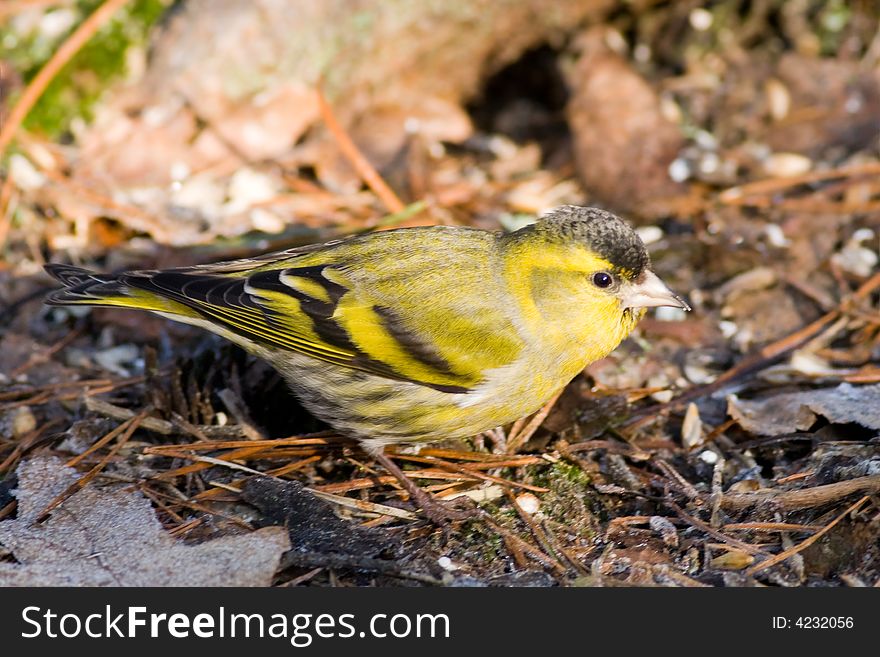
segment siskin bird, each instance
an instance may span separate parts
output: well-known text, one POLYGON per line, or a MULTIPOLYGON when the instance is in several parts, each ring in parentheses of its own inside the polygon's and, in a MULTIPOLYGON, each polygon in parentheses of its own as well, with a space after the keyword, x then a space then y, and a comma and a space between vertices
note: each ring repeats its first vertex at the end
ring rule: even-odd
MULTIPOLYGON (((590 363, 609 354, 634 328, 649 306, 690 307, 653 273, 648 252, 638 235, 621 218, 600 209, 564 205, 516 232, 501 234, 470 228, 438 226, 397 229, 283 251, 248 259, 173 269, 101 274, 61 264, 47 264, 47 271, 67 286, 47 296, 47 304, 111 306, 144 310, 213 331, 274 365, 309 412, 356 440, 388 469, 400 471, 381 451, 388 444, 469 437, 533 413, 590 363)), ((416 499, 427 510, 426 493, 416 499)))

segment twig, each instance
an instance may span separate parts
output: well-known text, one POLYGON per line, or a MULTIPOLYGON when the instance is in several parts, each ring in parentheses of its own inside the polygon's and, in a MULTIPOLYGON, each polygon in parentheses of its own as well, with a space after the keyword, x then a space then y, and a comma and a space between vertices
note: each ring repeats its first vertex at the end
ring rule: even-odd
POLYGON ((549 489, 506 479, 487 474, 462 466, 446 461, 418 456, 399 453, 389 452, 389 457, 393 457, 398 459, 412 462, 423 463, 434 465, 440 468, 463 474, 478 479, 490 482, 541 493, 548 492, 549 489))
POLYGON ((823 527, 816 525, 808 525, 780 522, 745 522, 741 523, 729 523, 721 527, 720 530, 731 531, 743 530, 750 531, 775 532, 789 531, 794 532, 811 532, 820 530, 823 527))
POLYGON ((320 113, 325 124, 337 142, 341 151, 361 178, 383 203, 390 213, 401 213, 406 207, 403 203, 385 182, 373 166, 361 152, 347 133, 339 123, 331 107, 319 85, 317 92, 320 113))
POLYGON ((864 493, 875 494, 880 491, 880 475, 870 475, 845 481, 792 491, 778 491, 772 490, 747 493, 728 493, 723 496, 721 502, 721 507, 728 511, 740 511, 764 503, 771 503, 787 511, 798 510, 812 508, 835 502, 854 493, 864 493))
POLYGON ((1 251, 5 243, 11 226, 13 211, 9 211, 9 204, 12 198, 13 184, 12 176, 8 172, 0 190, 0 249, 1 251))
POLYGON ((80 454, 70 459, 66 464, 69 467, 73 467, 79 464, 84 458, 98 450, 107 444, 120 434, 128 429, 131 423, 135 421, 135 416, 119 425, 105 435, 80 454))
POLYGON ((809 537, 797 545, 763 561, 747 570, 744 574, 751 576, 759 572, 777 564, 799 553, 811 545, 828 532, 842 520, 847 516, 857 510, 866 502, 870 499, 870 495, 866 495, 848 508, 830 523, 815 534, 809 537))
POLYGON ((750 554, 755 555, 762 554, 766 555, 766 552, 752 545, 726 535, 694 517, 689 515, 680 507, 670 500, 664 501, 682 520, 724 543, 734 546, 750 554))
POLYGON ((13 513, 17 508, 18 500, 12 500, 0 510, 0 520, 2 520, 13 513))
MULTIPOLYGON (((191 444, 156 445, 145 448, 144 453, 159 455, 168 452, 177 452, 181 450, 192 451, 212 451, 230 449, 264 447, 301 446, 324 446, 332 444, 334 436, 319 436, 319 434, 305 434, 301 436, 292 436, 284 438, 268 439, 259 441, 243 440, 216 440, 191 444)), ((198 427, 202 432, 206 429, 205 425, 198 427)))
POLYGON ((718 198, 722 203, 734 205, 743 205, 748 197, 758 195, 769 195, 797 186, 837 178, 864 176, 880 174, 880 163, 874 162, 869 162, 864 164, 825 171, 815 171, 796 176, 780 178, 765 179, 730 188, 721 193, 718 198))
POLYGON ((50 428, 54 427, 60 421, 56 419, 36 428, 19 439, 12 451, 0 465, 0 474, 13 466, 22 455, 32 448, 44 433, 50 428))
MULTIPOLYGON (((345 507, 356 509, 361 511, 380 514, 414 521, 418 517, 407 511, 375 503, 357 500, 310 488, 305 488, 312 494, 317 497, 345 507)), ((251 475, 263 477, 278 478, 272 475, 227 460, 206 456, 183 453, 172 455, 200 462, 209 466, 216 466, 223 467, 244 472, 251 475)), ((167 478, 168 473, 163 473, 156 478, 167 478)), ((230 457, 235 452, 230 452, 225 456, 230 457)))
POLYGON ((279 478, 292 472, 299 470, 312 463, 323 460, 321 455, 314 455, 303 459, 289 463, 284 466, 274 469, 266 471, 266 474, 279 478))
POLYGON ((508 438, 506 453, 511 454, 515 453, 529 440, 542 424, 565 389, 563 387, 553 395, 539 411, 538 411, 521 432, 514 434, 512 431, 508 438))
POLYGON ((760 370, 779 360, 816 336, 839 318, 852 302, 864 299, 880 287, 880 271, 866 281, 850 296, 842 300, 838 307, 806 326, 764 347, 742 360, 735 366, 710 383, 691 388, 666 404, 656 405, 635 411, 631 419, 625 426, 630 427, 654 418, 656 415, 678 409, 698 398, 717 392, 739 378, 760 370))
POLYGON ((412 512, 385 505, 354 499, 325 492, 306 487, 305 489, 316 497, 341 506, 358 510, 363 512, 374 513, 409 520, 417 520, 418 516, 412 512))
MULTIPOLYGON (((128 420, 135 416, 134 412, 129 409, 114 405, 92 396, 85 396, 85 405, 88 410, 118 420, 128 420)), ((198 429, 207 436, 215 438, 237 438, 245 435, 242 427, 235 425, 226 426, 198 425, 198 429)), ((143 422, 144 429, 163 435, 174 435, 180 433, 174 423, 157 418, 147 417, 143 422)), ((190 448, 195 446, 186 446, 190 448)))
POLYGON ((539 526, 533 519, 520 505, 510 489, 505 489, 505 493, 508 500, 516 511, 520 518, 529 528, 534 538, 544 551, 552 556, 561 562, 557 553, 561 554, 578 573, 585 576, 589 575, 589 571, 572 555, 567 551, 559 543, 550 531, 546 531, 543 527, 539 526))
POLYGON ((496 523, 493 518, 485 512, 478 510, 478 517, 482 519, 490 528, 501 536, 505 541, 513 544, 519 550, 535 559, 540 563, 551 568, 562 576, 566 570, 558 560, 546 554, 540 550, 534 547, 511 531, 496 523))
MULTIPOLYGON (((515 457, 511 457, 506 454, 497 454, 468 451, 426 447, 419 451, 419 456, 431 456, 443 459, 451 459, 476 462, 483 462, 488 464, 505 463, 512 460, 529 459, 535 459, 536 463, 541 461, 540 457, 519 456, 515 457)), ((504 467, 499 465, 494 465, 491 467, 504 467)))
MULTIPOLYGON (((121 380, 115 382, 110 379, 87 379, 72 381, 68 381, 49 385, 16 390, 0 393, 0 401, 4 401, 17 398, 28 395, 32 395, 36 396, 47 393, 70 387, 86 387, 93 386, 103 388, 110 386, 113 389, 142 382, 146 379, 142 376, 139 376, 121 380)), ((26 401, 30 404, 30 399, 26 401)))
POLYGON ((45 363, 55 354, 68 346, 83 333, 83 329, 79 328, 70 332, 60 340, 43 351, 39 353, 32 354, 25 362, 14 369, 8 374, 9 378, 15 379, 26 372, 33 367, 41 363, 45 363))
MULTIPOLYGON (((151 499, 158 497, 168 500, 172 504, 193 510, 202 513, 223 518, 238 525, 243 528, 253 531, 253 526, 246 521, 233 515, 220 512, 200 504, 193 502, 185 496, 181 499, 163 492, 154 490, 151 499)), ((177 493, 176 489, 171 489, 177 493)))
POLYGON ((266 440, 266 436, 257 428, 245 410, 240 406, 238 398, 234 392, 229 388, 225 388, 217 393, 218 396, 232 415, 237 421, 245 437, 255 441, 260 440, 266 440))
POLYGON ((26 117, 54 77, 82 47, 128 0, 108 0, 84 20, 58 49, 27 86, 15 106, 11 111, 4 125, 0 130, 0 158, 26 117))
MULTIPOLYGON (((208 462, 202 461, 177 468, 177 469, 156 474, 153 478, 157 480, 166 480, 174 479, 180 476, 191 474, 207 469, 219 463, 208 462)), ((225 465, 234 459, 242 459, 250 457, 264 450, 262 447, 251 447, 232 450, 224 454, 225 459, 220 460, 219 465, 225 465)), ((187 452, 171 453, 166 452, 165 455, 190 460, 198 460, 201 458, 187 452)))

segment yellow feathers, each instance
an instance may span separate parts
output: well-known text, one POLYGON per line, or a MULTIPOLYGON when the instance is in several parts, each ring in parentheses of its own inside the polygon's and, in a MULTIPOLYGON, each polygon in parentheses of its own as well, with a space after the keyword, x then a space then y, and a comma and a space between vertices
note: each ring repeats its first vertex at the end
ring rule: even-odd
POLYGON ((608 354, 633 328, 649 305, 687 306, 651 272, 648 254, 636 234, 616 216, 596 209, 562 207, 527 228, 505 235, 465 228, 433 227, 380 232, 239 261, 159 271, 137 271, 105 276, 62 265, 49 265, 46 269, 67 286, 49 296, 47 303, 118 306, 151 311, 217 332, 277 366, 307 409, 375 451, 386 443, 467 436, 505 424, 537 409, 589 363, 608 354))

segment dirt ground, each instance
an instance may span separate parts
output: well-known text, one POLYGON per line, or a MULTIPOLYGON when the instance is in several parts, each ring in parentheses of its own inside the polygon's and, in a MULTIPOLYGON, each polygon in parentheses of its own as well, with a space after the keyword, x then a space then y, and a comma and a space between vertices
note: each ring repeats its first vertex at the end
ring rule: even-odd
POLYGON ((198 0, 168 6, 159 1, 128 3, 98 31, 26 114, 19 109, 46 63, 84 24, 98 2, 11 3, 0 10, 0 178, 0 584, 111 584, 309 586, 879 586, 880 568, 880 14, 875 3, 830 1, 602 2, 581 0, 397 6, 364 4, 356 17, 336 1, 310 11, 298 0, 224 1, 216 12, 198 0), (653 311, 611 356, 591 365, 537 416, 471 440, 389 451, 419 486, 442 498, 465 497, 481 512, 473 519, 438 528, 413 509, 399 485, 354 444, 307 415, 271 367, 205 331, 132 311, 48 308, 41 298, 56 285, 41 269, 46 262, 66 262, 103 270, 168 267, 227 259, 388 227, 445 223, 509 231, 561 204, 596 205, 618 211, 638 228, 660 276, 694 307, 653 311), (234 34, 250 34, 246 47, 229 49, 234 34))

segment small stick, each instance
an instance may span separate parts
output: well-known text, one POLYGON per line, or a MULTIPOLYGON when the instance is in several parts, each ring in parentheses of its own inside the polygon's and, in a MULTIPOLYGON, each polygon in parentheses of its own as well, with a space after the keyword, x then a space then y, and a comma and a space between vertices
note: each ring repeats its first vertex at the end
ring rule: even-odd
POLYGON ((564 567, 558 560, 536 548, 520 537, 513 532, 496 523, 493 518, 484 512, 480 512, 480 516, 487 525, 507 542, 515 546, 524 553, 529 555, 540 563, 551 568, 562 576, 566 571, 564 567))
POLYGON ((752 555, 765 554, 767 553, 752 545, 726 535, 694 517, 690 516, 680 507, 670 500, 664 501, 681 519, 711 536, 725 543, 738 548, 752 555))
POLYGON ((12 500, 0 510, 0 520, 2 520, 13 513, 16 509, 18 504, 17 500, 12 500))
MULTIPOLYGON (((259 441, 243 440, 218 440, 191 444, 159 445, 151 446, 144 449, 144 453, 161 455, 166 452, 176 452, 181 450, 192 451, 211 451, 227 449, 262 447, 307 446, 324 446, 332 443, 329 437, 318 437, 313 434, 307 434, 303 436, 293 436, 285 438, 269 439, 259 441)), ((198 429, 204 432, 206 426, 199 426, 198 429)))
POLYGON ((762 503, 768 503, 776 505, 788 511, 812 508, 835 502, 849 495, 856 493, 863 493, 874 494, 880 492, 880 475, 870 475, 849 480, 793 491, 770 491, 747 493, 727 493, 722 497, 721 504, 722 509, 729 511, 740 511, 762 503))
POLYGON ((393 213, 401 213, 406 207, 403 203, 385 182, 373 166, 362 153, 339 123, 320 86, 317 89, 317 95, 321 116, 328 129, 336 140, 343 154, 348 160, 360 177, 379 198, 388 210, 393 213))
POLYGON ((79 464, 84 458, 93 453, 107 444, 128 428, 135 419, 135 416, 120 424, 97 441, 83 452, 69 460, 65 465, 69 467, 73 467, 79 464))
POLYGON ((0 190, 0 250, 2 250, 7 238, 11 225, 14 211, 9 210, 9 204, 12 196, 13 184, 13 180, 11 176, 8 172, 0 190))
POLYGON ((520 433, 514 434, 512 431, 508 438, 507 449, 508 454, 516 453, 532 436, 542 424, 565 389, 562 388, 553 395, 548 401, 535 415, 520 433))
POLYGON ((779 531, 810 532, 819 530, 823 527, 816 525, 808 525, 780 522, 745 522, 741 523, 730 523, 723 526, 719 529, 727 531, 746 530, 773 532, 779 531))
POLYGON ((653 419, 656 415, 680 408, 691 401, 718 391, 737 379, 762 369, 773 363, 818 335, 841 316, 844 310, 851 302, 864 299, 880 287, 880 271, 866 281, 849 297, 841 301, 838 307, 806 326, 764 347, 742 360, 734 367, 727 371, 712 382, 689 389, 668 403, 649 407, 634 412, 632 418, 625 426, 631 427, 653 419))
POLYGON ((411 512, 393 507, 376 503, 350 498, 305 487, 305 489, 315 496, 326 501, 345 507, 365 512, 374 513, 409 520, 417 520, 418 516, 411 512))
POLYGON ((870 499, 870 495, 866 495, 852 505, 826 526, 797 545, 763 561, 747 570, 744 574, 751 576, 759 572, 777 564, 799 553, 814 543, 847 516, 860 508, 864 503, 870 499))
MULTIPOLYGON (((114 405, 90 395, 85 397, 85 405, 88 410, 115 419, 125 421, 135 416, 134 412, 129 409, 114 405)), ((209 437, 221 438, 228 437, 236 438, 243 436, 244 432, 243 428, 237 425, 224 426, 198 425, 197 429, 209 437)), ((172 435, 179 433, 174 423, 157 418, 146 417, 142 424, 144 429, 163 435, 172 435)), ((194 449, 196 445, 186 445, 190 449, 194 449)), ((248 445, 255 444, 251 441, 247 441, 248 445)), ((181 446, 168 446, 177 448, 181 446)), ((199 446, 204 444, 199 442, 199 446)))
POLYGON ((434 465, 440 468, 463 474, 478 479, 504 485, 536 492, 544 493, 549 492, 549 489, 528 484, 513 481, 487 474, 462 466, 446 461, 424 458, 417 456, 405 454, 391 453, 395 458, 412 462, 423 463, 434 465))
POLYGON ((720 194, 718 198, 722 203, 738 205, 743 204, 742 200, 752 195, 764 195, 771 194, 800 185, 837 178, 874 175, 880 174, 880 163, 874 162, 869 162, 864 164, 825 171, 813 171, 801 175, 782 178, 775 178, 760 180, 727 189, 720 194))
POLYGON ((261 440, 266 440, 266 436, 256 427, 246 411, 240 406, 238 396, 229 388, 225 388, 217 393, 219 397, 231 414, 234 416, 246 437, 254 441, 261 440))
POLYGON ((54 354, 65 348, 83 333, 83 329, 79 328, 68 333, 65 337, 54 344, 44 351, 30 356, 27 361, 14 369, 7 375, 13 379, 23 374, 33 367, 38 364, 47 362, 54 354))

